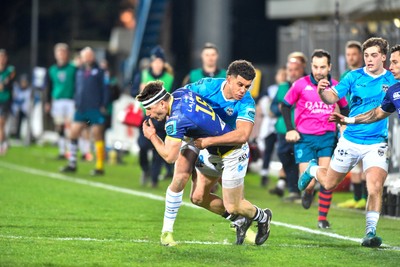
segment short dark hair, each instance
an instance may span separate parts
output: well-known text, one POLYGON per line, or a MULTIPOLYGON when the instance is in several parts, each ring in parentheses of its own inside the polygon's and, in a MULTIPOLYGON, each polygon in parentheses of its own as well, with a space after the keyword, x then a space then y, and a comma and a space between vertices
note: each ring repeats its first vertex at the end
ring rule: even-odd
POLYGON ((248 80, 252 80, 254 79, 256 74, 254 66, 249 61, 243 60, 234 60, 229 66, 227 71, 227 75, 230 76, 236 77, 239 75, 243 77, 244 79, 248 80))
POLYGON ((374 46, 378 46, 380 48, 380 52, 384 55, 386 55, 387 54, 389 49, 389 45, 388 41, 382 38, 378 37, 371 37, 363 43, 362 47, 362 51, 365 52, 366 49, 374 46))
POLYGON ((218 48, 215 44, 210 42, 206 42, 203 47, 202 50, 202 51, 206 49, 214 49, 218 54, 218 48))
POLYGON ((326 57, 328 60, 328 65, 332 64, 331 63, 331 56, 329 52, 325 50, 321 49, 315 49, 311 57, 311 61, 314 57, 321 58, 326 57))
MULTIPOLYGON (((162 89, 163 91, 163 82, 158 80, 159 81, 152 81, 147 83, 144 88, 140 94, 136 96, 136 99, 140 102, 142 102, 151 98, 161 91, 162 89)), ((170 95, 168 94, 161 100, 168 100, 170 95)))
POLYGON ((400 53, 400 45, 398 44, 396 45, 395 45, 390 49, 390 53, 393 53, 399 51, 400 53))
POLYGON ((360 42, 353 40, 351 40, 347 42, 346 45, 346 49, 349 48, 355 48, 359 50, 359 52, 362 52, 362 44, 360 42))

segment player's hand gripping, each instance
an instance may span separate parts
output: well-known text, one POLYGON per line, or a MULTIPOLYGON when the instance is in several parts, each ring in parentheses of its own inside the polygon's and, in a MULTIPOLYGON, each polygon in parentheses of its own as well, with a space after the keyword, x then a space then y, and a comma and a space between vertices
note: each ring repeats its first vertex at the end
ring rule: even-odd
POLYGON ((322 93, 320 92, 327 89, 330 87, 330 82, 326 79, 321 79, 318 83, 318 93, 322 93))
POLYGON ((153 135, 156 135, 156 130, 153 124, 151 119, 150 118, 146 120, 145 120, 142 125, 143 133, 146 138, 150 140, 153 135))
POLYGON ((194 145, 199 149, 204 149, 208 147, 207 143, 206 142, 207 138, 199 138, 194 140, 194 145))

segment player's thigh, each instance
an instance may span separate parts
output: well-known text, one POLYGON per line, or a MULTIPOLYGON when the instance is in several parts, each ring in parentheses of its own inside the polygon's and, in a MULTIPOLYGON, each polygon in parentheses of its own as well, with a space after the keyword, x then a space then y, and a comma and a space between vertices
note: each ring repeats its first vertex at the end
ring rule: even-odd
POLYGON ((359 161, 362 156, 362 152, 360 149, 359 145, 353 143, 341 137, 339 140, 335 149, 329 165, 331 170, 337 173, 342 173, 347 174, 359 161))
POLYGON ((101 124, 94 124, 92 127, 92 132, 94 140, 97 141, 103 140, 103 134, 104 126, 101 124))
POLYGON ((218 182, 219 178, 217 177, 208 177, 197 170, 196 171, 196 180, 195 178, 192 182, 191 196, 192 200, 196 200, 198 201, 202 200, 210 194, 211 190, 216 183, 218 182))
POLYGON ((389 157, 388 155, 389 151, 387 143, 378 143, 380 144, 366 145, 362 147, 363 153, 363 158, 362 162, 363 170, 365 171, 371 168, 372 167, 377 167, 382 169, 387 172, 388 170, 389 157))
POLYGON ((322 167, 328 168, 331 160, 331 159, 330 155, 329 157, 322 157, 318 158, 318 165, 322 167))
POLYGON ((226 154, 222 158, 223 166, 223 170, 221 178, 222 180, 222 188, 229 188, 233 189, 234 188, 243 186, 244 182, 244 178, 246 175, 249 162, 249 147, 247 143, 238 148, 233 150, 226 154))
POLYGON ((371 167, 364 171, 366 176, 367 187, 369 194, 376 194, 382 191, 385 180, 387 176, 387 171, 379 167, 371 167))

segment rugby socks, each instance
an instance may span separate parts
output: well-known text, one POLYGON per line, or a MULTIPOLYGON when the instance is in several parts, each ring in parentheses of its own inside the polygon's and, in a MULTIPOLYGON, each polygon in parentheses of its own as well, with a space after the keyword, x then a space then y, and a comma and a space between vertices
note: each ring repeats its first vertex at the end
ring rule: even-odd
POLYGON ((368 195, 368 192, 367 188, 366 181, 362 181, 361 184, 361 198, 366 199, 367 199, 368 195))
POLYGON ((319 166, 312 166, 310 169, 310 175, 316 179, 317 180, 318 180, 317 177, 317 173, 319 166))
POLYGON ((163 223, 162 233, 167 232, 173 232, 173 228, 176 217, 178 213, 178 211, 182 203, 183 191, 175 193, 176 192, 171 191, 168 186, 166 193, 165 206, 164 218, 163 223))
POLYGON ((321 186, 319 193, 318 206, 318 221, 323 221, 327 220, 327 217, 331 203, 332 199, 332 191, 328 191, 326 190, 321 186))
POLYGON ((254 217, 253 216, 253 221, 256 221, 262 223, 266 222, 268 218, 268 215, 261 209, 256 206, 254 206, 256 209, 256 213, 254 217))
POLYGON ((286 178, 284 177, 279 177, 279 179, 276 185, 276 187, 282 190, 284 190, 286 185, 286 178))
POLYGON ((368 232, 376 233, 376 229, 379 218, 379 212, 373 211, 367 211, 366 216, 366 234, 370 233, 368 232))
POLYGON ((66 142, 65 135, 64 126, 60 126, 60 129, 58 133, 59 134, 58 145, 59 151, 59 155, 65 155, 66 151, 65 150, 66 142))
POLYGON ((76 139, 71 139, 70 146, 69 166, 74 167, 76 167, 77 156, 78 146, 78 140, 76 139))
POLYGON ((102 170, 104 169, 105 153, 105 148, 104 141, 102 140, 98 141, 96 141, 95 144, 96 158, 96 162, 95 169, 98 170, 102 170))
POLYGON ((236 225, 240 226, 244 223, 245 219, 246 218, 240 215, 231 214, 226 211, 225 211, 223 215, 220 215, 223 217, 228 220, 232 222, 236 225))
POLYGON ((362 183, 353 183, 354 195, 354 199, 355 201, 359 201, 362 197, 362 185, 363 187, 362 183))
POLYGON ((90 141, 88 139, 84 138, 80 138, 79 141, 79 150, 80 150, 82 155, 86 155, 86 154, 90 153, 90 141))

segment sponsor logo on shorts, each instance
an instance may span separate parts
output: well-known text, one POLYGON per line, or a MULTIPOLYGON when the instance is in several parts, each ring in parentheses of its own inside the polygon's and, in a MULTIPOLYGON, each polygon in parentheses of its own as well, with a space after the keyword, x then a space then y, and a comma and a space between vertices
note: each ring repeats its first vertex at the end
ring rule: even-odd
POLYGON ((338 149, 337 153, 341 156, 347 156, 348 154, 348 152, 346 150, 342 149, 338 149))
POLYGON ((245 161, 248 157, 248 155, 246 154, 241 154, 243 155, 239 156, 238 161, 240 162, 245 161))
POLYGON ((298 157, 299 159, 302 158, 303 154, 303 150, 302 149, 298 149, 296 152, 297 159, 298 157))
POLYGON ((384 156, 385 152, 383 149, 378 149, 378 154, 380 157, 384 156))
POLYGON ((238 165, 238 172, 240 172, 244 170, 245 166, 241 165, 238 165))

